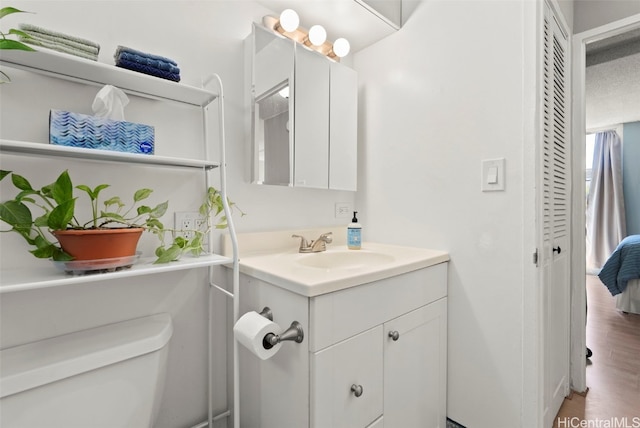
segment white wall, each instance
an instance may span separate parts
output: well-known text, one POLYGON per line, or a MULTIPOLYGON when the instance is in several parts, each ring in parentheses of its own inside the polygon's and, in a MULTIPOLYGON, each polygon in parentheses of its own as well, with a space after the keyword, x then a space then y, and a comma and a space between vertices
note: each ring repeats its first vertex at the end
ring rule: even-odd
MULTIPOLYGON (((250 34, 252 21, 259 21, 268 11, 253 1, 236 1, 32 1, 14 0, 10 5, 35 14, 9 16, 2 19, 3 31, 23 21, 101 43, 100 61, 111 64, 117 44, 176 59, 181 70, 182 83, 198 86, 201 78, 213 72, 220 74, 225 86, 228 180, 229 196, 249 215, 235 220, 238 231, 267 230, 346 223, 334 218, 334 202, 354 202, 354 193, 259 186, 249 184, 249 131, 246 127, 243 40, 250 34)), ((93 326, 158 312, 170 312, 176 329, 171 344, 167 385, 157 427, 187 427, 206 419, 206 322, 208 289, 204 270, 143 278, 3 295, 0 301, 0 347, 4 348, 93 326)), ((74 178, 92 185, 110 181, 119 195, 126 197, 133 187, 154 187, 157 201, 170 199, 170 211, 198 207, 200 192, 190 192, 190 187, 202 186, 199 177, 180 172, 57 160, 29 159, 2 155, 2 169, 12 169, 27 176, 40 185, 53 181, 62 169, 69 168, 74 178)), ((13 79, 13 83, 1 85, 0 138, 47 142, 48 112, 51 107, 87 113, 97 89, 40 77, 3 67, 13 79)), ((156 128, 157 154, 201 155, 198 111, 133 98, 125 113, 127 120, 153 124, 156 128)), ((48 266, 48 261, 35 259, 26 253, 26 246, 15 236, 2 234, 0 244, 2 266, 48 266)), ((226 410, 226 348, 222 340, 215 350, 216 378, 215 411, 226 410)), ((214 299, 217 328, 213 333, 218 339, 226 336, 227 301, 217 292, 214 299)), ((154 243, 148 236, 142 244, 149 256, 154 243)), ((4 179, 2 193, 8 184, 4 179)))
POLYGON ((535 381, 536 370, 523 374, 525 335, 523 296, 532 283, 530 255, 533 250, 531 227, 532 211, 533 187, 531 183, 533 147, 528 142, 533 136, 525 131, 532 126, 531 99, 533 69, 531 43, 533 18, 523 2, 481 1, 426 1, 402 5, 413 12, 399 32, 354 55, 360 82, 360 189, 358 203, 365 239, 446 250, 450 252, 449 303, 448 416, 463 425, 473 427, 520 426, 535 403, 522 403, 530 396, 522 379, 526 376, 535 381), (506 192, 481 193, 481 159, 506 158, 506 192))
POLYGON ((573 33, 576 34, 591 29, 640 13, 640 2, 633 0, 575 0, 574 4, 573 33))

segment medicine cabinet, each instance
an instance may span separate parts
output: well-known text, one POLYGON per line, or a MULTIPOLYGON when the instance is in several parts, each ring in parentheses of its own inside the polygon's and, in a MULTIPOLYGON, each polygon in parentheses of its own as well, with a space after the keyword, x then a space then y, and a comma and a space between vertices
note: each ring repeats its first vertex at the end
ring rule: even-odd
POLYGON ((357 75, 355 71, 347 67, 255 23, 251 38, 251 89, 253 152, 253 182, 263 184, 355 191, 357 172, 357 75))

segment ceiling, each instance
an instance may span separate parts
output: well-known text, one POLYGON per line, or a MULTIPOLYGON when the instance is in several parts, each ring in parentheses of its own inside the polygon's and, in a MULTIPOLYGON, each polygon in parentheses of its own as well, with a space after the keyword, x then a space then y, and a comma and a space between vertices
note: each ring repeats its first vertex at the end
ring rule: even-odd
POLYGON ((622 123, 640 121, 640 28, 623 34, 587 44, 585 92, 586 96, 586 121, 587 129, 594 129, 622 123))
POLYGON ((640 28, 628 31, 624 33, 604 39, 593 42, 586 45, 587 62, 586 65, 589 66, 640 53, 640 28))

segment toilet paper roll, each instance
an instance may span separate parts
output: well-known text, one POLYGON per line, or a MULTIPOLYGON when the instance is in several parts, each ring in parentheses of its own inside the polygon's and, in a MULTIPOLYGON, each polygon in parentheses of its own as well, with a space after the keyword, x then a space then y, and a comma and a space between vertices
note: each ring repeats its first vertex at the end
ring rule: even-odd
POLYGON ((282 344, 278 343, 269 349, 266 349, 263 344, 264 337, 269 333, 278 334, 282 331, 279 325, 273 322, 254 311, 246 313, 240 317, 234 326, 234 334, 239 343, 244 346, 255 355, 264 361, 276 354, 280 348, 282 344))

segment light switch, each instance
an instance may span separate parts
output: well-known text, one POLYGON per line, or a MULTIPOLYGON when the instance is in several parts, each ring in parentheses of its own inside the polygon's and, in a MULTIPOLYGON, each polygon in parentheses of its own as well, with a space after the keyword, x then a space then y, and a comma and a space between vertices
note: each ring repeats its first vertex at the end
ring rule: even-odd
POLYGON ((498 181, 498 168, 496 167, 490 167, 489 170, 487 180, 487 184, 496 184, 498 181))
POLYGON ((483 192, 498 191, 505 191, 505 158, 500 158, 498 159, 482 160, 482 166, 481 189, 483 192))

